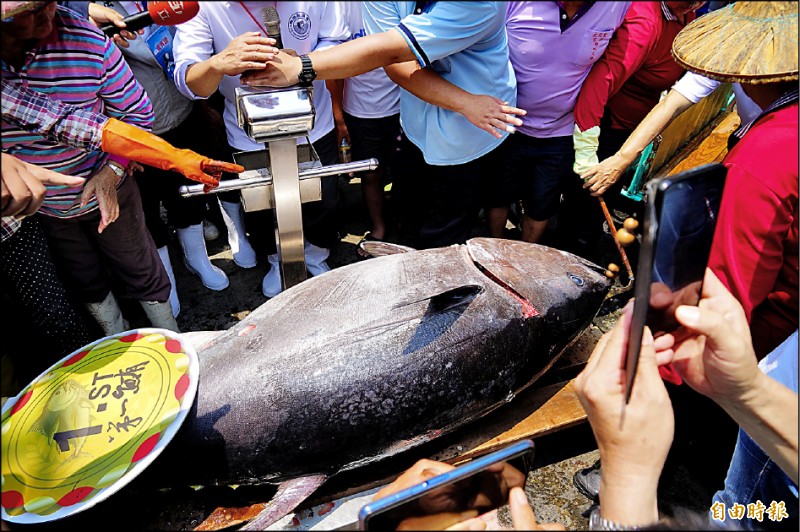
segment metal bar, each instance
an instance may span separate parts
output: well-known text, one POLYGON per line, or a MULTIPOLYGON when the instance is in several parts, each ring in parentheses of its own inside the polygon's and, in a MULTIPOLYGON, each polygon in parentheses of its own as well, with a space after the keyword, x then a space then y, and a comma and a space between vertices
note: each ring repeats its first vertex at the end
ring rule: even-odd
MULTIPOLYGON (((378 160, 374 158, 347 163, 325 166, 301 171, 298 176, 300 180, 316 178, 352 172, 371 171, 377 169, 378 165, 378 160)), ((224 181, 220 181, 220 185, 209 192, 211 193, 217 193, 272 184, 273 180, 272 175, 261 177, 254 177, 234 179, 224 181)), ((204 194, 203 189, 204 185, 200 184, 196 185, 180 186, 179 193, 185 197, 190 197, 204 194)))
POLYGON ((283 288, 287 289, 304 281, 307 277, 304 250, 304 240, 296 144, 296 139, 288 138, 269 142, 271 169, 273 185, 270 189, 274 209, 276 242, 279 254, 283 288))

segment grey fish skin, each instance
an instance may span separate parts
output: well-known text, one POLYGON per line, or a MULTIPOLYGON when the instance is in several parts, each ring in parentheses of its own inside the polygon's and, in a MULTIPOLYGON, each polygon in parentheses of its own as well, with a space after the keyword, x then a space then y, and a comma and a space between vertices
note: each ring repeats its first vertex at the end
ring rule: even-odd
POLYGON ((539 377, 591 322, 610 287, 600 268, 571 254, 529 243, 490 239, 474 239, 463 245, 386 256, 346 266, 308 280, 264 304, 200 352, 200 381, 195 404, 178 435, 158 461, 159 476, 188 484, 239 484, 279 480, 315 473, 331 473, 395 454, 456 429, 497 408, 539 377))

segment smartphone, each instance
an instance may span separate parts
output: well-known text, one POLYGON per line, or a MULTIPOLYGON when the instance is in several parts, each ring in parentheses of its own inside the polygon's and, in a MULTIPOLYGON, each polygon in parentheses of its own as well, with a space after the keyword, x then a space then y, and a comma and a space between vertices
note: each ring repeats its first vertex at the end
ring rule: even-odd
POLYGON ((458 513, 474 510, 478 516, 508 503, 508 488, 500 479, 498 464, 506 463, 526 477, 530 470, 533 458, 534 446, 532 440, 522 440, 500 450, 458 466, 451 471, 368 504, 362 508, 359 514, 359 530, 436 529, 437 516, 447 513, 458 513))
POLYGON ((710 252, 723 191, 727 168, 720 164, 715 163, 701 166, 675 175, 651 181, 646 186, 647 199, 636 278, 635 297, 626 355, 626 404, 630 397, 637 368, 644 327, 649 327, 654 337, 675 331, 679 325, 673 312, 680 305, 697 305, 700 298, 702 283, 710 252))

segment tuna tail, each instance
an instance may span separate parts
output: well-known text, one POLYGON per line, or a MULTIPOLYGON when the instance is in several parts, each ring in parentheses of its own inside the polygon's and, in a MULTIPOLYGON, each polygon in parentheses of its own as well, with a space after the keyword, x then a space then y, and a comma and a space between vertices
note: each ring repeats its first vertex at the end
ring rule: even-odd
POLYGON ((230 508, 218 507, 194 530, 219 530, 249 521, 250 522, 239 530, 264 530, 290 512, 306 499, 330 477, 324 474, 317 474, 300 477, 282 482, 272 500, 266 503, 259 503, 246 508, 230 508))
POLYGON ((379 257, 383 256, 410 252, 416 250, 410 247, 392 243, 380 241, 375 241, 365 240, 359 244, 359 248, 366 252, 371 257, 379 257))

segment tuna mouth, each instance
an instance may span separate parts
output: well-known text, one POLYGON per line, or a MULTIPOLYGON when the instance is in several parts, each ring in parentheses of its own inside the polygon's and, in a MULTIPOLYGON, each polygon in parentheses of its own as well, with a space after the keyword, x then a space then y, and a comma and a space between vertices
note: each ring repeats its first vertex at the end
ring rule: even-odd
POLYGON ((538 311, 531 302, 507 283, 503 281, 482 265, 473 259, 473 263, 479 271, 493 282, 505 290, 511 297, 519 302, 522 308, 522 314, 523 318, 531 318, 539 315, 538 311))

